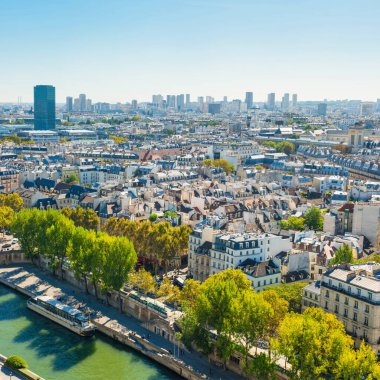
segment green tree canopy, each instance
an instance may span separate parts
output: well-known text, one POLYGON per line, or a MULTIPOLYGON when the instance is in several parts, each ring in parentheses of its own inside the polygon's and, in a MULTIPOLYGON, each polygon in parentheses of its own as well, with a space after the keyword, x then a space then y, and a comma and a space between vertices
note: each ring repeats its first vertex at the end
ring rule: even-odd
POLYGON ((280 225, 281 229, 290 230, 300 231, 304 230, 305 224, 305 219, 303 218, 298 217, 294 216, 290 216, 287 220, 282 220, 280 221, 280 225))
POLYGON ((323 218, 321 210, 317 207, 313 206, 304 214, 304 221, 305 225, 309 227, 309 229, 316 231, 320 231, 323 230, 323 218))
POLYGON ((278 294, 278 296, 287 301, 289 305, 289 311, 297 312, 300 313, 302 305, 302 289, 308 284, 304 283, 295 282, 295 283, 286 284, 282 284, 265 288, 264 292, 268 291, 272 291, 278 294))
POLYGON ((352 250, 349 246, 348 244, 344 244, 343 246, 339 247, 337 251, 335 252, 335 256, 330 260, 329 264, 332 265, 347 263, 353 263, 353 259, 352 250))
POLYGON ((77 175, 73 174, 70 174, 65 180, 65 182, 69 184, 74 183, 79 183, 80 181, 77 175))

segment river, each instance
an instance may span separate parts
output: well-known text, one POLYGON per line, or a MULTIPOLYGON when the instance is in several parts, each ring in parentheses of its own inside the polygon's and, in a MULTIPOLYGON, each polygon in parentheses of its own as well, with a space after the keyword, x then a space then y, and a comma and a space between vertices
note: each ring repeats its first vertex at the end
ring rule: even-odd
POLYGON ((180 379, 176 375, 141 355, 98 333, 93 338, 83 338, 39 315, 30 310, 26 306, 26 298, 10 289, 0 285, 0 353, 6 356, 19 355, 27 361, 31 370, 48 380, 133 380, 157 380, 180 379))

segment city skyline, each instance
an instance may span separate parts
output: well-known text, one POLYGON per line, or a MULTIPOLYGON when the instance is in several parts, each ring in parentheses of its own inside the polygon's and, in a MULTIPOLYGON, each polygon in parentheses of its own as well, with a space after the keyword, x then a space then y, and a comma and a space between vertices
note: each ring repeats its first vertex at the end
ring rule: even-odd
POLYGON ((166 0, 158 2, 144 0, 132 4, 120 0, 103 1, 73 0, 49 2, 42 0, 31 2, 24 0, 8 1, 1 15, 0 31, 2 35, 12 35, 12 44, 4 44, 0 67, 4 75, 0 83, 0 102, 15 102, 20 96, 24 102, 33 102, 32 87, 37 84, 51 84, 57 88, 57 101, 64 104, 66 96, 84 92, 94 101, 123 102, 134 99, 149 100, 154 93, 171 94, 190 93, 194 96, 211 94, 218 99, 225 97, 244 99, 245 91, 253 91, 255 101, 265 101, 268 93, 297 93, 303 100, 348 99, 376 100, 379 96, 380 78, 376 73, 380 60, 380 52, 374 48, 378 45, 380 27, 377 22, 380 12, 380 4, 373 0, 328 2, 324 0, 311 9, 309 2, 251 1, 182 1, 166 0))

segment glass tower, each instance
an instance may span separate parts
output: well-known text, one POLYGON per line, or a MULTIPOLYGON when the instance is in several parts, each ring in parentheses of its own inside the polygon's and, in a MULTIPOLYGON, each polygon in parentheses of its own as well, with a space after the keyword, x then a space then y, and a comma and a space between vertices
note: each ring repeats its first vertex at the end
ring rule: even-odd
POLYGON ((34 87, 34 126, 35 130, 51 130, 55 129, 56 118, 55 109, 55 87, 50 85, 38 85, 34 87))

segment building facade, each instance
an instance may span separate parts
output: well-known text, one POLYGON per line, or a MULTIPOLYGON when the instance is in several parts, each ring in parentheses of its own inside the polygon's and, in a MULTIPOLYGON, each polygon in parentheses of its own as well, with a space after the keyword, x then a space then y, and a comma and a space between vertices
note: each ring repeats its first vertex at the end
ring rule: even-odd
POLYGON ((48 85, 38 85, 34 87, 34 126, 36 130, 51 130, 55 129, 56 120, 55 87, 48 85))

